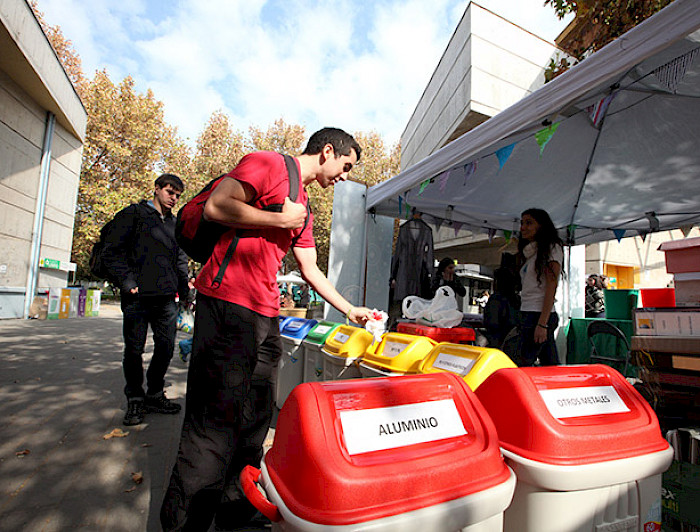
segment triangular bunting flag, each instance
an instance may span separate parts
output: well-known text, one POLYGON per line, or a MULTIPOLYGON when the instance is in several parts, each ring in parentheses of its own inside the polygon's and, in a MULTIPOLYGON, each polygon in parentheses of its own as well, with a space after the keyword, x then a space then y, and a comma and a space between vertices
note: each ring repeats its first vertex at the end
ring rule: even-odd
POLYGON ((515 143, 504 147, 496 151, 495 153, 499 161, 499 171, 500 171, 511 155, 515 145, 515 143))
POLYGON ((430 179, 427 179, 420 184, 420 186, 418 194, 421 195, 425 189, 430 183, 430 179))
POLYGON ((434 221, 436 228, 436 232, 438 232, 444 222, 444 219, 439 218, 435 218, 434 221))
POLYGON ((411 207, 408 203, 409 202, 405 202, 405 218, 408 219, 409 219, 410 215, 411 207))
POLYGON ((671 92, 675 94, 686 73, 687 69, 693 61, 700 50, 700 47, 695 49, 657 68, 653 72, 657 79, 668 88, 671 92))
POLYGON ((466 185, 467 179, 475 172, 477 167, 478 161, 473 161, 464 166, 464 185, 466 185))
POLYGON ((512 236, 513 232, 509 230, 505 230, 503 231, 507 242, 509 242, 512 236))
POLYGON ((609 105, 614 98, 617 93, 613 93, 598 101, 597 103, 586 108, 588 114, 592 124, 594 127, 599 128, 600 125, 609 105))
POLYGON ((453 221, 454 232, 454 234, 456 237, 463 224, 460 222, 455 221, 454 223, 453 221))
POLYGON ((547 144, 551 139, 557 130, 561 122, 557 122, 537 132, 535 136, 536 141, 540 147, 540 155, 542 155, 544 149, 547 144))
POLYGON ((450 170, 449 170, 442 172, 438 177, 439 188, 440 192, 444 192, 445 189, 450 176, 450 170))
POLYGON ((626 230, 622 229, 613 229, 613 232, 618 242, 620 242, 623 237, 624 237, 626 230))
POLYGON ((399 216, 401 216, 402 210, 402 203, 403 199, 402 196, 399 196, 398 199, 398 206, 399 216))
POLYGON ((643 242, 645 242, 646 237, 648 233, 648 231, 644 230, 638 230, 637 232, 640 237, 641 237, 643 242))
POLYGON ((693 227, 692 223, 688 225, 683 225, 679 227, 682 232, 684 236, 684 237, 688 237, 689 234, 693 227))
POLYGON ((488 240, 490 244, 492 243, 496 233, 496 229, 492 228, 491 227, 488 231, 488 240))

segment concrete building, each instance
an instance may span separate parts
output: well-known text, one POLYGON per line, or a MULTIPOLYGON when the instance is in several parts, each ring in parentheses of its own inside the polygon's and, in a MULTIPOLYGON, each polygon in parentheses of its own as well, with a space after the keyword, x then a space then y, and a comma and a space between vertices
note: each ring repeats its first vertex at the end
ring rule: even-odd
MULTIPOLYGON (((402 135, 401 167, 403 171, 544 85, 544 70, 551 60, 566 56, 565 51, 472 2, 468 6, 411 117, 402 135)), ((585 246, 585 274, 602 273, 609 276, 617 288, 665 287, 672 282, 672 275, 665 273, 665 255, 657 249, 660 243, 685 237, 681 230, 649 234, 645 237, 628 235, 619 242, 614 240, 585 246)), ((434 228, 434 246, 436 259, 449 255, 462 263, 482 265, 481 273, 487 275, 499 266, 502 251, 515 252, 515 245, 500 237, 489 240, 487 235, 461 230, 457 236, 451 227, 434 228)), ((687 228, 688 236, 700 235, 698 228, 687 228)), ((514 223, 514 232, 520 228, 514 223)))
POLYGON ((26 317, 35 294, 51 287, 66 287, 70 271, 75 267, 70 262, 73 227, 87 115, 79 97, 27 2, 23 0, 1 0, 0 5, 0 250, 0 318, 26 317))

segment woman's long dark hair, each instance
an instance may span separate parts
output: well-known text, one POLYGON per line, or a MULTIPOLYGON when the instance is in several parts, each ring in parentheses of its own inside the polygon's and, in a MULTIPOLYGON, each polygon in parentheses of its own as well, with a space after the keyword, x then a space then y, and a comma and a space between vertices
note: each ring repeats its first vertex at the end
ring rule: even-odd
POLYGON ((448 257, 444 257, 439 263, 436 273, 436 278, 440 279, 442 274, 448 266, 456 264, 455 263, 454 259, 448 257))
MULTIPOLYGON (((535 262, 535 268, 538 284, 541 284, 541 278, 548 264, 551 251, 556 245, 563 246, 563 242, 558 233, 549 215, 545 210, 537 208, 530 208, 522 212, 521 217, 525 215, 529 215, 539 224, 539 228, 535 235, 534 241, 537 243, 537 254, 535 262)), ((530 242, 520 237, 518 244, 518 253, 520 261, 520 265, 524 264, 525 260, 523 252, 524 247, 530 242)), ((563 267, 561 271, 563 277, 563 267)))

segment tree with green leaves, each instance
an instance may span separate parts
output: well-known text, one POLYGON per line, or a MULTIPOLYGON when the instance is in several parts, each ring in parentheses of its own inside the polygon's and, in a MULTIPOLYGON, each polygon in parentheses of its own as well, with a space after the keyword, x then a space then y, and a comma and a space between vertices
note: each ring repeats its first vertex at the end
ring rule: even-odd
MULTIPOLYGON (((197 140, 195 149, 191 150, 164 119, 163 105, 150 90, 143 94, 136 92, 134 80, 129 76, 116 85, 105 70, 97 72, 91 81, 84 77, 79 56, 57 26, 48 26, 33 0, 31 5, 46 34, 79 93, 88 113, 88 119, 74 226, 72 260, 77 263, 78 278, 90 278, 88 262, 93 243, 97 241, 101 227, 125 206, 148 195, 156 177, 163 172, 175 173, 183 179, 186 189, 181 200, 182 205, 212 179, 231 170, 245 154, 253 151, 268 150, 295 155, 300 154, 305 144, 306 132, 304 126, 289 124, 280 118, 265 130, 250 125, 247 137, 233 128, 228 117, 220 110, 212 114, 197 140)), ((379 133, 354 133, 364 152, 361 160, 350 176, 370 186, 398 174, 401 148, 397 145, 387 149, 379 133)), ((308 191, 315 218, 314 230, 320 269, 327 271, 334 190, 311 186, 308 191)), ((289 254, 284 260, 285 269, 297 267, 289 254)))
POLYGON ((145 94, 140 94, 135 90, 133 78, 128 77, 116 86, 105 71, 100 71, 88 85, 83 100, 88 116, 74 227, 72 260, 77 263, 78 277, 90 276, 87 263, 92 245, 98 238, 100 229, 117 212, 128 205, 150 195, 155 178, 162 172, 169 171, 183 175, 189 171, 189 159, 186 148, 174 129, 164 119, 162 102, 158 101, 150 90, 145 94))
POLYGON ((672 2, 674 0, 545 0, 544 5, 551 5, 559 19, 574 13, 575 19, 565 36, 557 43, 573 57, 573 62, 566 58, 552 59, 545 73, 545 79, 549 81, 589 55, 609 43, 672 2))

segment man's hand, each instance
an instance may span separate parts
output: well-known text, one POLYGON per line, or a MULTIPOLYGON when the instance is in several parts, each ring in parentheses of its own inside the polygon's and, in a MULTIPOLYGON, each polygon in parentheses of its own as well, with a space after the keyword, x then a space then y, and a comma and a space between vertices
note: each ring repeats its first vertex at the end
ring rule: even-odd
POLYGON ((285 220, 284 229, 294 229, 303 227, 307 215, 307 211, 304 205, 291 201, 289 197, 286 197, 281 213, 285 216, 285 220))
POLYGON ((369 319, 372 315, 372 310, 368 308, 364 307, 353 307, 348 314, 349 320, 353 322, 364 326, 369 319))

